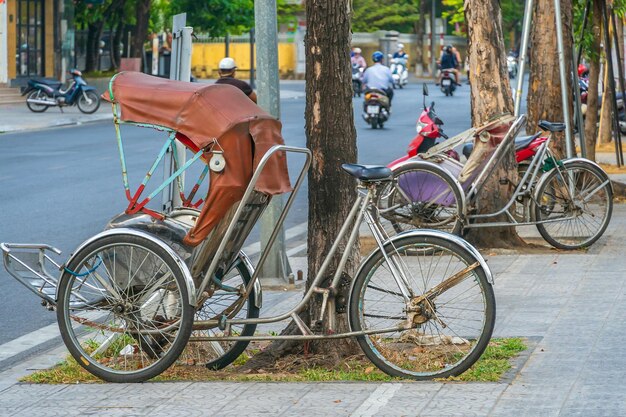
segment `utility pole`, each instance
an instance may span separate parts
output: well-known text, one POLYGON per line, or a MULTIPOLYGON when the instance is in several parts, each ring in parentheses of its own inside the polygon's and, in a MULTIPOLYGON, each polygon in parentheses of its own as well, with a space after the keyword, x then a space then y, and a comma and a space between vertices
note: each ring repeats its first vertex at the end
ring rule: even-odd
MULTIPOLYGON (((254 4, 255 20, 255 37, 257 52, 256 81, 257 87, 258 105, 273 116, 279 118, 280 114, 278 63, 277 17, 276 0, 256 0, 254 4)), ((261 245, 264 251, 270 250, 268 258, 260 273, 260 278, 277 278, 286 279, 291 272, 288 260, 286 256, 284 231, 281 231, 271 248, 267 248, 267 243, 283 207, 282 196, 274 196, 261 219, 261 245)))
POLYGON ((436 0, 432 0, 431 5, 430 33, 430 40, 431 62, 431 75, 435 80, 437 77, 437 64, 436 62, 437 58, 435 52, 435 28, 436 18, 435 20, 436 12, 436 0))

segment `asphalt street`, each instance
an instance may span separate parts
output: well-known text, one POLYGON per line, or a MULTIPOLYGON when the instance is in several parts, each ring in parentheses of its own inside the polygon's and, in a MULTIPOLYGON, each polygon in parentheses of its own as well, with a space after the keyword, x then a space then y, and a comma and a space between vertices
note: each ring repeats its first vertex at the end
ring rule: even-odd
MULTIPOLYGON (((114 129, 111 122, 98 122, 78 126, 0 135, 0 242, 48 243, 62 250, 64 254, 58 259, 63 261, 79 243, 101 231, 108 220, 126 208, 114 129)), ((372 130, 361 117, 362 99, 354 98, 355 122, 357 130, 358 162, 368 164, 386 164, 403 155, 408 144, 415 134, 415 121, 422 109, 422 85, 415 80, 402 90, 396 90, 391 118, 382 130, 372 130)), ((0 304, 0 315, 3 321, 0 331, 0 345, 56 322, 55 314, 44 310, 36 297, 1 269, 0 284, 3 300, 0 304)), ((131 189, 139 184, 165 139, 164 134, 149 129, 125 128, 123 133, 131 189)), ((436 111, 445 124, 444 131, 451 136, 468 128, 470 123, 469 86, 464 85, 458 89, 453 97, 445 97, 435 85, 429 84, 430 95, 426 100, 436 102, 436 111)), ((304 119, 304 82, 281 82, 281 89, 290 92, 289 97, 281 100, 281 117, 283 124, 283 135, 287 144, 295 146, 305 146, 304 119)), ((307 191, 302 189, 286 224, 286 229, 305 223, 307 208, 306 199, 307 191)), ((289 161, 291 176, 296 177, 302 161, 292 157, 289 161)), ((0 360, 0 368, 11 365, 0 360)), ((256 231, 250 240, 258 239, 256 231)), ((152 207, 158 207, 158 197, 152 207)))

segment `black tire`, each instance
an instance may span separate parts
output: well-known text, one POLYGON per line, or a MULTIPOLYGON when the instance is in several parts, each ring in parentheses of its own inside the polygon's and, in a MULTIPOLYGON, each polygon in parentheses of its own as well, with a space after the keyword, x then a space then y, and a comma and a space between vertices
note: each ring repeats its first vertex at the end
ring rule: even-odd
POLYGON ((100 98, 96 92, 91 90, 80 92, 77 102, 77 106, 81 112, 87 114, 91 114, 97 111, 100 105, 100 98))
MULTIPOLYGON (((45 112, 49 106, 45 105, 37 104, 26 101, 27 106, 32 112, 39 113, 45 112)), ((35 90, 28 94, 27 99, 45 99, 49 97, 46 94, 40 90, 35 90)))
POLYGON ((132 234, 118 234, 103 237, 92 242, 78 252, 67 266, 59 282, 59 294, 57 309, 57 317, 62 338, 70 353, 81 366, 94 375, 109 382, 124 383, 142 382, 159 375, 175 362, 187 343, 192 329, 194 309, 189 303, 189 296, 183 273, 176 261, 167 251, 150 239, 132 234))
POLYGON ((378 125, 379 129, 383 129, 384 125, 384 122, 381 120, 379 120, 378 125))
MULTIPOLYGON (((217 370, 226 367, 238 358, 245 350, 250 341, 237 341, 233 342, 223 341, 216 341, 210 342, 193 340, 197 337, 215 336, 217 334, 223 334, 218 328, 213 329, 193 330, 188 347, 180 357, 184 360, 190 359, 195 362, 202 361, 207 361, 205 366, 210 369, 217 370)), ((195 320, 203 320, 218 319, 226 308, 232 305, 242 297, 238 294, 224 289, 217 289, 212 297, 205 301, 202 307, 196 311, 195 320)), ((236 288, 242 285, 247 285, 251 279, 252 273, 243 261, 238 258, 225 276, 224 284, 236 288)), ((252 290, 242 308, 235 316, 239 318, 259 318, 260 309, 255 302, 257 295, 253 285, 252 290)), ((231 331, 242 336, 253 336, 256 329, 256 324, 247 324, 245 325, 233 325, 231 331)))
POLYGON ((378 123, 378 119, 376 118, 371 118, 370 120, 370 124, 372 128, 373 129, 377 129, 378 123))
POLYGON ((554 222, 537 224, 537 228, 543 238, 554 247, 561 249, 577 249, 589 246, 596 242, 605 231, 611 218, 613 205, 613 197, 609 178, 603 171, 592 164, 584 161, 565 162, 563 168, 556 168, 543 175, 547 176, 536 191, 535 198, 534 213, 536 221, 554 220, 554 222), (570 182, 574 185, 574 197, 570 198, 569 186, 570 182), (557 220, 561 218, 573 217, 574 218, 557 220), (586 195, 591 200, 585 201, 586 195))
POLYGON ((387 189, 381 193, 377 206, 383 219, 389 221, 395 233, 416 229, 437 229, 460 235, 463 228, 462 214, 464 210, 461 192, 452 178, 446 171, 424 164, 412 164, 401 167, 393 172, 394 182, 389 185, 387 189))
POLYGON ((386 256, 378 248, 370 256, 356 277, 351 292, 349 317, 352 331, 366 331, 387 329, 410 324, 411 328, 376 334, 357 336, 357 340, 367 357, 382 371, 393 376, 418 380, 425 380, 459 375, 476 362, 484 351, 491 337, 495 321, 495 298, 492 286, 488 281, 485 270, 479 265, 460 277, 460 281, 439 293, 415 304, 422 312, 414 310, 415 316, 410 320, 407 313, 410 309, 390 271, 386 258, 395 258, 403 268, 412 292, 410 299, 415 302, 435 287, 479 261, 472 253, 451 239, 444 236, 428 236, 424 234, 410 234, 395 238, 385 246, 386 256))

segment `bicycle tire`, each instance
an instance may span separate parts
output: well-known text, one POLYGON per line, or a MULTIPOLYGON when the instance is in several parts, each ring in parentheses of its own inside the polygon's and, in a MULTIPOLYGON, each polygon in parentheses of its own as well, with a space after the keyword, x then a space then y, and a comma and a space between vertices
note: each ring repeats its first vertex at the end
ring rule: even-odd
POLYGON ((414 229, 433 229, 442 230, 459 236, 463 229, 462 214, 464 210, 464 201, 459 188, 449 174, 443 170, 426 164, 407 164, 396 169, 393 174, 394 180, 392 187, 381 195, 377 204, 383 218, 389 221, 395 234, 414 229), (399 207, 390 211, 384 212, 395 206, 399 207))
POLYGON ((106 381, 120 383, 143 382, 160 374, 175 362, 187 343, 192 328, 194 307, 190 304, 184 274, 174 257, 158 244, 148 238, 129 233, 104 236, 88 244, 75 255, 65 269, 59 282, 59 295, 57 309, 57 317, 62 338, 70 353, 79 364, 90 373, 106 381))
MULTIPOLYGON (((200 341, 196 342, 193 338, 215 335, 216 329, 207 329, 203 330, 193 329, 188 349, 194 349, 190 352, 186 351, 180 356, 184 359, 188 357, 195 360, 209 360, 204 364, 208 369, 218 370, 227 366, 237 359, 245 350, 249 344, 249 341, 200 341)), ((238 301, 241 295, 223 290, 218 290, 196 311, 195 319, 202 319, 206 320, 220 317, 224 309, 238 301)), ((233 287, 237 287, 248 284, 253 273, 244 262, 238 259, 232 266, 230 271, 225 274, 224 284, 233 287), (238 271, 236 276, 229 275, 232 270, 238 271)), ((244 307, 237 313, 236 318, 259 318, 260 309, 256 304, 257 294, 253 285, 244 307)), ((246 324, 244 325, 233 325, 231 331, 242 336, 254 336, 257 324, 246 324)))
POLYGON ((384 333, 356 336, 357 340, 365 354, 379 369, 392 376, 420 380, 456 376, 465 371, 478 360, 487 346, 492 334, 495 321, 495 296, 484 269, 474 265, 478 260, 476 256, 449 237, 416 232, 394 238, 385 245, 386 256, 378 248, 372 253, 356 276, 351 293, 349 314, 352 331, 380 330, 408 322, 408 306, 390 273, 386 258, 402 256, 403 265, 413 287, 413 300, 455 274, 462 273, 469 264, 476 267, 463 276, 461 280, 439 294, 421 303, 420 307, 431 306, 411 320, 412 329, 384 333), (455 308, 455 303, 463 304, 455 308))
POLYGON ((556 248, 572 250, 590 246, 600 238, 606 229, 611 218, 613 205, 613 197, 610 182, 604 172, 593 164, 585 161, 565 161, 563 168, 556 168, 545 174, 546 178, 540 184, 535 195, 534 214, 536 221, 555 220, 549 223, 540 223, 536 225, 539 232, 546 241, 556 248), (568 183, 570 176, 575 186, 573 202, 568 196, 568 183), (580 202, 580 196, 588 194, 591 200, 580 202), (559 217, 573 217, 574 218, 558 221, 559 217))

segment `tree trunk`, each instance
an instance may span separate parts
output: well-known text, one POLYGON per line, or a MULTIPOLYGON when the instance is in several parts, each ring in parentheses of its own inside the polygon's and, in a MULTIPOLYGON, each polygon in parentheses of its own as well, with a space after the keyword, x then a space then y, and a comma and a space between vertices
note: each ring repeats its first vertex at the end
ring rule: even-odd
MULTIPOLYGON (((314 155, 308 177, 308 195, 309 203, 308 226, 308 252, 307 289, 311 287, 313 280, 317 274, 356 198, 355 180, 341 169, 341 164, 356 162, 356 135, 353 116, 351 74, 349 50, 351 42, 350 27, 350 0, 306 0, 307 31, 305 38, 306 62, 306 93, 305 126, 308 147, 314 155)), ((326 364, 338 364, 342 358, 359 352, 358 346, 353 339, 337 339, 326 341, 317 341, 306 344, 308 352, 324 354, 326 364)), ((303 343, 290 341, 276 341, 241 367, 250 371, 267 366, 281 355, 302 351, 303 343)), ((320 287, 324 286, 336 271, 343 248, 352 252, 344 273, 344 277, 349 280, 353 277, 359 262, 358 244, 348 249, 346 236, 338 254, 334 257, 320 287)), ((308 308, 299 317, 317 333, 327 334, 329 330, 326 314, 321 324, 316 322, 320 317, 321 295, 317 294, 311 298, 308 308)), ((338 313, 333 333, 343 333, 349 331, 347 308, 344 313, 338 313)), ((297 327, 292 322, 281 334, 299 334, 297 327)), ((328 304, 329 308, 335 309, 334 304, 328 304)))
MULTIPOLYGON (((464 5, 469 41, 468 49, 470 68, 472 126, 480 126, 493 117, 505 113, 513 113, 513 103, 507 69, 505 49, 503 38, 499 0, 466 0, 464 5)), ((496 211, 503 207, 512 195, 510 185, 501 185, 498 179, 507 177, 515 183, 517 177, 513 148, 502 163, 489 178, 481 191, 480 198, 477 204, 478 213, 488 213, 496 211)), ((480 246, 495 247, 509 247, 523 244, 513 227, 485 228, 471 229, 467 239, 480 246)))
POLYGON ((103 21, 98 21, 100 22, 90 23, 88 26, 87 40, 85 70, 86 72, 90 72, 99 70, 99 61, 100 55, 99 53, 100 47, 99 43, 102 35, 103 27, 103 21))
POLYGON ((141 58, 143 53, 144 43, 146 41, 148 33, 148 25, 149 21, 151 0, 137 0, 136 5, 136 23, 132 34, 131 41, 132 46, 131 51, 131 56, 137 58, 141 58))
POLYGON ((419 77, 423 76, 424 72, 424 48, 423 41, 425 29, 425 16, 427 12, 427 0, 420 0, 419 5, 419 17, 416 24, 416 69, 415 74, 419 77))
MULTIPOLYGON (((585 119, 585 141, 587 149, 587 158, 591 160, 595 161, 595 148, 597 140, 598 107, 598 88, 600 72, 600 64, 599 55, 593 59, 594 57, 590 60, 589 71, 589 77, 587 97, 587 105, 585 119)), ((593 42, 591 46, 592 51, 600 51, 601 45, 601 34, 602 18, 600 4, 599 0, 594 0, 593 4, 592 21, 591 29, 593 37, 593 42)))
MULTIPOLYGON (((543 119, 554 122, 563 122, 563 112, 559 66, 557 51, 557 41, 554 6, 553 0, 537 0, 533 13, 533 29, 531 39, 531 57, 529 88, 527 99, 528 114, 527 131, 530 135, 536 133, 538 121, 543 119)), ((564 58, 565 62, 566 74, 571 74, 573 46, 571 37, 572 29, 572 0, 561 0, 561 16, 563 27, 564 58)), ((565 155, 565 133, 557 133, 552 143, 552 148, 559 157, 565 155)), ((571 116, 573 113, 573 104, 571 93, 568 97, 568 104, 571 116)), ((567 91, 571 91, 571 77, 567 76, 567 91)))

